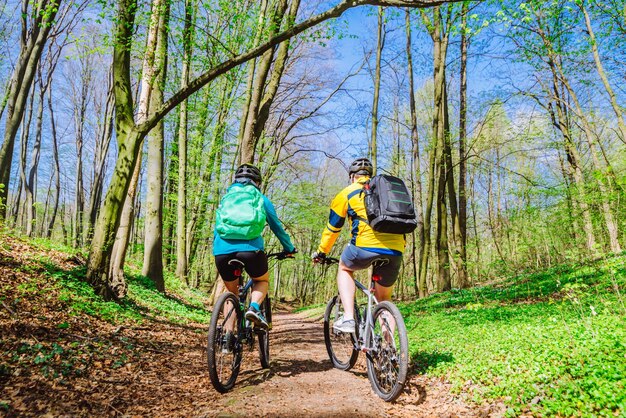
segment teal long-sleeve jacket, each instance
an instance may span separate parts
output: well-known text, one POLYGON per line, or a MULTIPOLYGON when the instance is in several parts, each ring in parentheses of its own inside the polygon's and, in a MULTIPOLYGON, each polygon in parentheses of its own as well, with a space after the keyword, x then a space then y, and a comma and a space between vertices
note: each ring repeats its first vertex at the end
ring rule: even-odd
MULTIPOLYGON (((264 251, 264 240, 261 236, 251 240, 243 240, 225 239, 221 237, 215 231, 213 245, 213 256, 228 254, 243 251, 264 251)), ((276 235, 284 250, 291 253, 295 248, 289 236, 284 229, 277 215, 275 208, 269 199, 263 194, 264 203, 264 207, 266 214, 266 220, 272 232, 276 235)), ((237 187, 242 187, 243 183, 234 183, 228 188, 237 187)))

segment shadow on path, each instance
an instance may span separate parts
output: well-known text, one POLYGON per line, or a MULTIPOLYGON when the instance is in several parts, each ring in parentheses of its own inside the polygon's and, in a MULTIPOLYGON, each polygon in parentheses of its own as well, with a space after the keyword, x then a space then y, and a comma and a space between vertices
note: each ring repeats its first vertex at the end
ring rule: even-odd
POLYGON ((303 373, 311 373, 328 371, 333 368, 330 360, 317 361, 309 359, 279 359, 272 360, 270 369, 256 369, 243 371, 239 376, 237 386, 244 386, 257 385, 263 382, 271 380, 275 376, 286 378, 290 378, 303 373))
POLYGON ((410 364, 409 375, 415 375, 424 374, 428 369, 436 367, 439 363, 447 363, 454 362, 454 356, 449 352, 445 352, 435 351, 431 352, 419 351, 412 354, 410 364))

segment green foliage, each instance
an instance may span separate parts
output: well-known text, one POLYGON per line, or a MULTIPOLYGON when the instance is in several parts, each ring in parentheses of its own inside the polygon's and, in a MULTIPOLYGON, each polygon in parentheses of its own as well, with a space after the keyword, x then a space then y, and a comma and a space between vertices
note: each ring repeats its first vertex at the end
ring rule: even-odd
POLYGON ((149 278, 139 275, 134 275, 130 276, 128 281, 129 285, 128 300, 132 304, 146 316, 155 317, 163 317, 169 321, 176 323, 186 323, 190 322, 204 323, 208 323, 209 317, 208 313, 203 306, 203 299, 207 296, 198 291, 187 289, 183 289, 183 285, 172 275, 166 273, 165 285, 169 292, 164 294, 157 291, 154 283, 149 278), (176 295, 178 294, 184 294, 184 298, 176 295))
POLYGON ((306 311, 324 309, 326 305, 326 303, 318 303, 316 304, 308 305, 297 308, 293 311, 297 313, 306 311))
MULTIPOLYGON (((129 289, 127 298, 120 302, 106 302, 101 297, 94 294, 93 289, 84 279, 86 270, 82 267, 66 271, 47 261, 44 265, 48 277, 55 279, 54 285, 59 289, 59 300, 68 304, 73 315, 87 314, 115 324, 127 321, 142 322, 148 319, 162 319, 176 323, 186 323, 191 322, 206 323, 209 319, 208 312, 203 308, 202 293, 187 289, 183 290, 183 286, 171 276, 166 279, 166 289, 186 296, 180 297, 174 293, 164 294, 157 291, 153 282, 146 277, 136 274, 131 274, 128 278, 129 289)), ((60 323, 57 328, 67 327, 67 323, 60 323)), ((39 288, 35 282, 35 288, 39 288)))
POLYGON ((84 357, 82 352, 75 346, 66 348, 56 343, 28 342, 24 340, 13 355, 12 362, 17 370, 22 367, 28 369, 34 366, 47 378, 59 378, 82 375, 88 364, 88 357, 84 357))
POLYGON ((621 295, 626 287, 626 257, 620 256, 585 266, 562 266, 542 273, 518 276, 491 286, 436 295, 401 307, 407 323, 413 368, 416 372, 445 377, 452 382, 455 391, 466 393, 470 400, 477 402, 500 400, 508 406, 507 415, 515 416, 525 413, 550 416, 613 416, 626 413, 626 309, 621 295))

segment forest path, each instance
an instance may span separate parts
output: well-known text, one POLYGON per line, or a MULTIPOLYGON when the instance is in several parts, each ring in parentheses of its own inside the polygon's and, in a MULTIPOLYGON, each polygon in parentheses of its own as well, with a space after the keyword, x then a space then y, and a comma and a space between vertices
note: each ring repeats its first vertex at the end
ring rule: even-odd
POLYGON ((323 324, 319 317, 310 319, 301 314, 282 311, 274 314, 271 336, 271 368, 267 370, 261 369, 257 350, 244 353, 244 364, 234 389, 229 393, 222 395, 215 392, 206 395, 216 400, 213 405, 202 407, 194 411, 194 416, 339 416, 362 417, 392 416, 459 417, 484 415, 454 398, 442 382, 412 375, 405 391, 395 404, 385 403, 372 392, 366 373, 364 356, 360 356, 359 361, 353 370, 345 372, 333 368, 326 351, 323 336, 323 324))
MULTIPOLYGON (((451 394, 449 385, 440 380, 411 374, 404 392, 395 403, 385 403, 373 393, 366 375, 364 355, 351 371, 343 372, 333 368, 327 354, 323 337, 323 323, 320 317, 307 318, 307 314, 280 310, 274 311, 271 335, 271 366, 269 370, 261 369, 257 347, 245 351, 241 372, 233 389, 228 394, 220 394, 211 386, 206 359, 207 325, 189 322, 179 323, 157 315, 146 307, 136 306, 143 313, 141 321, 104 321, 95 316, 83 314, 70 305, 59 284, 50 278, 75 270, 80 260, 57 251, 36 249, 27 243, 0 235, 0 390, 0 417, 61 416, 84 417, 240 417, 329 417, 346 416, 449 417, 500 416, 500 408, 469 406, 451 394)), ((75 294, 73 303, 115 315, 112 305, 88 305, 83 295, 75 294)), ((174 294, 165 297, 181 304, 174 294)), ((78 286, 78 282, 70 282, 66 285, 78 286)))

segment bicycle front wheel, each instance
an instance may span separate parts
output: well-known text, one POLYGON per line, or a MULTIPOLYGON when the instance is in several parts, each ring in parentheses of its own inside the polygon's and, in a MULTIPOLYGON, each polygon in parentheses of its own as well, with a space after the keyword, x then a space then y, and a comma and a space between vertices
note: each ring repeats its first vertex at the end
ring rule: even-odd
POLYGON ((334 324, 343 314, 343 307, 339 296, 335 296, 328 302, 324 317, 324 335, 326 348, 333 366, 341 370, 348 370, 352 368, 357 360, 359 352, 355 348, 354 334, 340 332, 333 329, 334 324))
POLYGON ((408 367, 408 342, 406 329, 402 315, 396 306, 388 301, 383 301, 375 306, 372 313, 373 327, 371 338, 372 349, 367 357, 367 367, 368 377, 374 391, 379 397, 388 402, 395 400, 401 393, 406 382, 408 367))
POLYGON ((241 333, 242 314, 237 297, 233 293, 227 292, 219 297, 213 308, 208 335, 207 356, 210 379, 217 392, 224 393, 232 389, 239 373, 242 356, 242 347, 239 337, 241 333))
MULTIPOLYGON (((259 344, 259 350, 260 360, 262 368, 267 369, 270 367, 270 351, 269 330, 269 326, 268 329, 261 329, 257 331, 258 340, 259 344)), ((264 300, 261 305, 261 311, 266 319, 269 325, 271 326, 271 303, 268 295, 264 300)))

